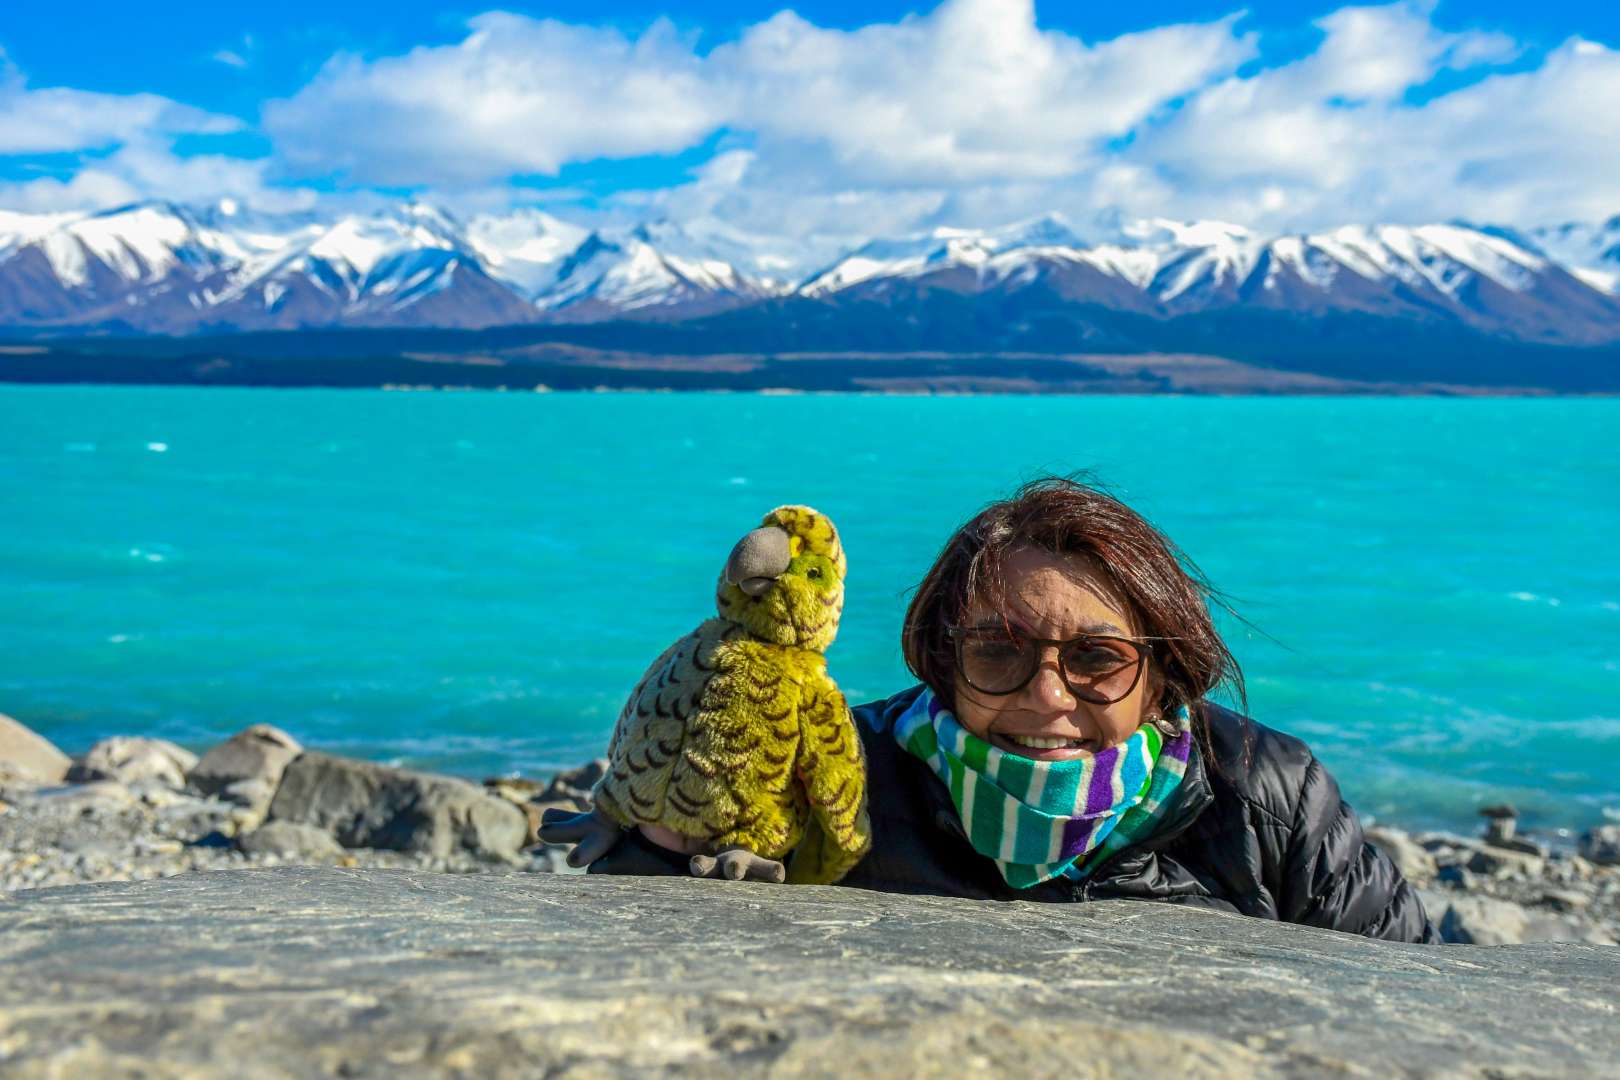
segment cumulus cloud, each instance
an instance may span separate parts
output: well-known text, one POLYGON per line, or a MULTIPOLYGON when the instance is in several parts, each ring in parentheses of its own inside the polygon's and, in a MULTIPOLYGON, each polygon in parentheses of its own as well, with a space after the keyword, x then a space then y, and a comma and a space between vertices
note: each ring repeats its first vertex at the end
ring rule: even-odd
POLYGON ((1094 160, 1101 142, 1127 133, 1157 109, 1237 66, 1253 54, 1252 40, 1232 33, 1232 19, 1199 26, 1171 26, 1127 35, 1091 47, 1069 35, 1038 29, 1033 0, 952 0, 928 16, 847 31, 821 29, 787 11, 746 31, 739 42, 716 49, 706 63, 713 80, 738 107, 732 124, 830 158, 843 181, 906 185, 1070 176, 1094 160))
POLYGON ((1037 26, 1033 0, 948 0, 931 14, 849 31, 822 29, 786 10, 704 55, 661 20, 635 39, 616 31, 494 12, 474 18, 463 42, 370 61, 351 55, 336 56, 298 95, 266 107, 266 126, 291 161, 314 171, 336 171, 360 181, 396 184, 471 183, 523 173, 553 174, 567 161, 677 152, 694 146, 722 128, 747 131, 781 155, 833 166, 841 181, 896 185, 1070 175, 1090 161, 1099 140, 1122 135, 1164 104, 1233 69, 1255 52, 1252 36, 1234 34, 1231 18, 1204 25, 1161 27, 1094 45, 1037 26))
POLYGON ((218 154, 179 156, 163 141, 140 139, 90 161, 67 180, 48 176, 0 184, 0 207, 35 212, 99 209, 152 197, 201 204, 229 196, 266 210, 287 210, 311 206, 317 196, 309 189, 268 184, 266 176, 271 164, 267 159, 249 160, 218 154))
POLYGON ((60 87, 29 89, 22 74, 0 57, 0 154, 37 154, 99 149, 123 143, 133 137, 154 134, 218 134, 238 130, 242 125, 236 119, 215 114, 151 94, 114 95, 60 87))
POLYGON ((1520 52, 1512 41, 1496 34, 1439 32, 1431 23, 1428 4, 1401 3, 1378 8, 1346 8, 1318 22, 1325 35, 1319 49, 1291 64, 1222 80, 1191 99, 1172 115, 1142 130, 1120 159, 1172 182, 1170 202, 1182 216, 1216 216, 1274 227, 1306 227, 1376 219, 1419 221, 1463 216, 1520 222, 1615 212, 1620 201, 1609 178, 1620 172, 1620 66, 1613 51, 1577 40, 1564 44, 1532 69, 1509 75, 1489 71, 1520 52), (1475 71, 1480 77, 1448 92, 1412 97, 1446 71, 1475 71))
POLYGON ((265 105, 262 127, 276 149, 266 162, 174 157, 165 138, 233 122, 159 98, 29 90, 0 67, 0 152, 35 152, 48 147, 116 147, 69 181, 31 181, 33 200, 75 200, 123 190, 176 195, 240 184, 269 198, 286 182, 340 180, 347 189, 404 188, 482 208, 527 198, 525 185, 575 162, 688 153, 713 141, 721 148, 683 184, 592 199, 591 213, 704 219, 816 245, 940 224, 992 225, 1057 209, 1079 222, 1114 215, 1223 218, 1266 230, 1319 228, 1352 221, 1431 221, 1460 217, 1517 224, 1606 217, 1620 210, 1620 53, 1580 38, 1537 49, 1499 33, 1437 26, 1434 0, 1346 6, 1315 21, 1308 49, 1284 63, 1265 63, 1262 31, 1244 13, 1092 41, 1041 26, 1033 0, 945 0, 927 13, 848 29, 825 28, 785 10, 713 45, 660 19, 641 33, 492 12, 470 19, 462 41, 379 57, 337 54, 297 94, 265 105))
POLYGON ((474 17, 469 35, 457 45, 417 48, 404 55, 371 61, 345 54, 330 60, 311 83, 289 99, 268 104, 264 124, 292 165, 317 173, 335 173, 359 182, 413 186, 434 183, 469 184, 524 173, 553 174, 567 161, 678 152, 700 141, 722 121, 725 110, 706 84, 691 43, 662 20, 634 39, 616 30, 534 19, 498 12, 474 17))

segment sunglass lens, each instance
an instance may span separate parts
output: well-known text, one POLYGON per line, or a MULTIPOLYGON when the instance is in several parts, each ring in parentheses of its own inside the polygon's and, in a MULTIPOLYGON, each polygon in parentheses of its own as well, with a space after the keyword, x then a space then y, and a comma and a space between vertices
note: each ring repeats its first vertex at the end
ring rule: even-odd
POLYGON ((1107 703, 1119 700, 1128 694, 1136 681, 1140 654, 1126 642, 1102 641, 1081 641, 1070 644, 1063 652, 1063 666, 1072 689, 1080 696, 1093 702, 1107 703))
POLYGON ((960 646, 960 661, 963 675, 970 686, 988 693, 1006 693, 1021 686, 1027 679, 1034 650, 1028 645, 1009 638, 997 636, 973 636, 964 639, 960 646))

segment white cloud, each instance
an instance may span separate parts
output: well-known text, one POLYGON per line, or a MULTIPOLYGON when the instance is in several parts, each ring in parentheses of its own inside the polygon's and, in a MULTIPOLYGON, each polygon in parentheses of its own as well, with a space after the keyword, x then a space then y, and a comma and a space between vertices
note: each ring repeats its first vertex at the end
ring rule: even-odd
POLYGON ((240 129, 240 121, 187 106, 154 94, 117 95, 57 87, 30 89, 21 74, 0 56, 0 154, 28 154, 66 152, 104 148, 149 134, 224 133, 240 129))
POLYGON ((526 172, 551 174, 568 161, 676 152, 694 146, 724 126, 751 133, 779 155, 836 168, 840 181, 906 186, 1001 177, 1061 177, 1086 165, 1102 139, 1124 134, 1163 104, 1233 69, 1253 54, 1253 40, 1233 32, 1231 19, 1195 26, 1168 26, 1090 46, 1069 35, 1037 28, 1033 0, 948 0, 928 15, 847 31, 822 29, 785 10, 704 56, 663 21, 633 40, 615 31, 492 12, 475 18, 463 42, 370 61, 351 55, 337 56, 295 97, 268 105, 265 124, 291 161, 310 170, 389 184, 474 183, 526 172))
POLYGON ((835 165, 841 181, 907 186, 993 179, 1055 178, 1071 175, 1095 159, 1101 140, 1125 134, 1167 102, 1232 69, 1253 54, 1252 41, 1233 34, 1230 19, 1205 25, 1163 27, 1089 46, 1074 37, 1037 28, 1032 0, 951 0, 929 15, 847 31, 821 29, 786 11, 748 30, 737 43, 716 49, 707 64, 713 81, 738 108, 732 124, 789 145, 805 144, 835 165))
POLYGON ((1448 70, 1469 70, 1515 58, 1519 49, 1497 34, 1439 32, 1429 21, 1427 4, 1401 3, 1377 8, 1346 8, 1319 22, 1326 35, 1319 49, 1293 64, 1223 81, 1191 99, 1183 110, 1143 131, 1121 158, 1171 181, 1169 204, 1181 216, 1213 216, 1273 228, 1301 228, 1364 220, 1433 221, 1458 217, 1524 223, 1612 214, 1620 207, 1620 192, 1611 179, 1620 173, 1620 59, 1607 48, 1573 40, 1552 52, 1536 67, 1513 74, 1490 74, 1414 104, 1410 94, 1448 70))
POLYGON ((274 199, 288 177, 338 178, 355 184, 413 188, 469 208, 531 198, 516 178, 553 174, 570 162, 682 153, 722 134, 721 149, 684 184, 619 192, 593 213, 723 221, 750 233, 779 235, 814 249, 857 237, 946 223, 991 225, 1056 209, 1083 224, 1101 212, 1239 221, 1260 229, 1318 228, 1355 220, 1429 221, 1460 217, 1517 224, 1606 217, 1620 209, 1620 52, 1579 38, 1539 53, 1500 33, 1436 26, 1434 0, 1343 7, 1313 24, 1321 39, 1294 61, 1266 67, 1242 12, 1206 23, 1165 26, 1095 42, 1041 27, 1033 0, 946 0, 927 13, 851 29, 827 29, 785 10, 706 50, 663 20, 638 34, 491 11, 470 20, 464 40, 379 58, 335 55, 299 93, 264 107, 264 129, 276 147, 269 160, 174 156, 171 136, 234 123, 162 98, 31 89, 0 65, 0 152, 99 148, 72 180, 37 180, 0 189, 0 198, 62 203, 143 194, 225 193, 274 199))
POLYGON ((0 209, 36 213, 76 210, 94 210, 135 201, 144 193, 119 177, 97 169, 86 168, 67 179, 41 177, 31 180, 0 183, 0 209))
POLYGON ((48 177, 0 184, 0 207, 32 211, 91 210, 154 197, 177 201, 203 203, 230 196, 265 210, 294 209, 312 204, 316 195, 307 189, 276 187, 266 183, 269 160, 248 160, 222 155, 178 156, 163 142, 142 140, 124 146, 103 157, 93 159, 67 180, 48 177))
POLYGON ((457 45, 418 48, 402 56, 366 61, 350 54, 333 57, 311 83, 290 99, 268 104, 264 123, 292 164, 317 173, 337 173, 361 182, 412 186, 431 183, 471 184, 521 173, 553 174, 569 160, 678 152, 698 142, 717 126, 725 112, 704 83, 693 47, 662 20, 634 40, 612 30, 491 12, 472 19, 470 35, 457 45))

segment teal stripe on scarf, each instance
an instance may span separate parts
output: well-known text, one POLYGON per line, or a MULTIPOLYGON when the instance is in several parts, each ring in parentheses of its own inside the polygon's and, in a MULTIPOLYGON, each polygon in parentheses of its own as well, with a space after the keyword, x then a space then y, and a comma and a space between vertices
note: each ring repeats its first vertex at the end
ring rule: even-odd
POLYGON ((1121 745, 1088 758, 1060 761, 1038 761, 1001 750, 970 733, 925 689, 895 722, 893 735, 905 750, 925 762, 947 786, 967 836, 975 850, 996 862, 1005 880, 1015 888, 1027 888, 1061 875, 1077 879, 1115 852, 1150 834, 1169 798, 1183 778, 1192 748, 1189 711, 1183 706, 1176 716, 1179 733, 1167 741, 1153 725, 1144 725, 1121 745))

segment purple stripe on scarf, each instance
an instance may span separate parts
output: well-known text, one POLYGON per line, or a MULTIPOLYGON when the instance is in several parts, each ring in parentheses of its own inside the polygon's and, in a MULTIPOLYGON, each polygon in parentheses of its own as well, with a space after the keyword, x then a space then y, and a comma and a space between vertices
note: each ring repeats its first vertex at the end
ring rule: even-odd
POLYGON ((1089 816, 1104 813, 1114 805, 1114 781, 1124 749, 1123 745, 1107 749, 1095 755, 1085 805, 1084 813, 1089 816))
POLYGON ((1193 741, 1191 731, 1186 731, 1179 734, 1173 738, 1164 742, 1161 747, 1160 756, 1168 756, 1185 764, 1190 758, 1193 741))
POLYGON ((1109 819, 1100 818, 1076 818, 1065 821, 1060 850, 1060 861, 1086 852, 1090 846, 1089 841, 1094 830, 1109 819))
POLYGON ((1108 748, 1094 757, 1083 809, 1083 815, 1067 821, 1063 827, 1060 851, 1063 859, 1084 853, 1090 849, 1093 835, 1105 827, 1111 828, 1115 816, 1106 814, 1114 805, 1114 775, 1125 747, 1108 748))

